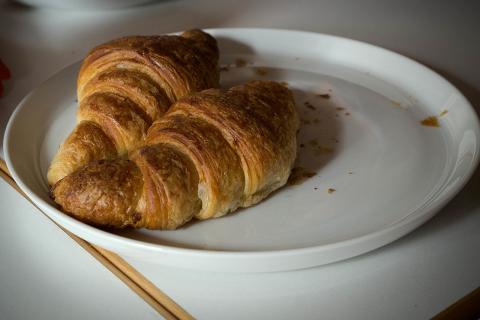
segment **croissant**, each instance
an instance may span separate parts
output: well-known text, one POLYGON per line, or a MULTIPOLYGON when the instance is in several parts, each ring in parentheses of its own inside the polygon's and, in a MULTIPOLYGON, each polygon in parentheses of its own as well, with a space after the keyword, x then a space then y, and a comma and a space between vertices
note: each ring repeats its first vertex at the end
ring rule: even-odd
POLYGON ((218 62, 219 54, 216 40, 208 34, 200 30, 189 30, 178 36, 136 36, 120 38, 98 46, 89 52, 82 64, 77 81, 77 95, 79 103, 76 127, 62 145, 53 160, 47 174, 47 179, 50 185, 54 185, 59 180, 91 161, 102 159, 111 159, 125 154, 143 144, 150 125, 167 111, 171 104, 187 94, 218 86, 219 79, 218 62))
POLYGON ((222 216, 240 207, 250 206, 260 201, 273 191, 286 183, 296 156, 296 133, 299 121, 291 91, 281 84, 270 81, 253 81, 225 90, 211 89, 182 98, 160 119, 154 122, 148 132, 145 145, 131 153, 128 159, 123 158, 97 161, 89 164, 60 180, 52 189, 52 197, 65 212, 89 224, 118 227, 132 226, 137 228, 144 227, 151 229, 175 229, 194 217, 198 219, 208 219, 222 216))

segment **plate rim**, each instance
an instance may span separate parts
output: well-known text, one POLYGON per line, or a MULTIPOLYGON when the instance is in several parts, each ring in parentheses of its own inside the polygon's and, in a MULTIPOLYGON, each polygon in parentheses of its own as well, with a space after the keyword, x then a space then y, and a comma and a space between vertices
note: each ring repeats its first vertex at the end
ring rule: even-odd
MULTIPOLYGON (((410 215, 390 225, 369 233, 349 239, 327 244, 288 249, 241 251, 187 248, 155 243, 150 243, 118 235, 94 227, 77 220, 55 208, 35 194, 20 178, 11 159, 10 153, 14 152, 11 143, 10 134, 17 118, 32 96, 44 85, 74 66, 80 62, 76 62, 59 70, 28 93, 19 103, 10 117, 6 127, 3 142, 3 148, 8 169, 21 190, 31 199, 34 205, 51 219, 72 232, 88 241, 121 253, 139 250, 145 253, 162 254, 177 258, 230 259, 252 259, 244 266, 238 265, 232 269, 221 267, 217 268, 199 267, 206 270, 262 272, 299 269, 322 265, 354 257, 390 243, 407 234, 430 219, 454 197, 459 193, 468 182, 479 164, 479 155, 480 146, 476 144, 474 156, 461 182, 437 198, 437 202, 433 206, 421 209, 414 215, 410 215), (320 255, 336 250, 349 248, 355 246, 359 249, 370 242, 369 246, 360 250, 354 255, 349 254, 321 263, 315 263, 311 260, 320 255), (304 262, 284 267, 266 266, 267 260, 285 257, 310 256, 309 263, 304 262), (371 245, 375 240, 381 239, 396 230, 398 234, 371 245), (118 250, 119 246, 128 250, 118 250)), ((443 82, 463 99, 462 103, 472 116, 477 138, 480 131, 478 115, 470 102, 455 86, 437 72, 413 59, 387 49, 362 41, 317 32, 296 30, 268 28, 214 28, 216 29, 203 29, 214 36, 219 33, 252 32, 264 32, 302 34, 314 37, 324 37, 361 46, 366 46, 400 58, 414 64, 416 68, 422 69, 443 82)), ((158 262, 169 265, 168 261, 158 262)))

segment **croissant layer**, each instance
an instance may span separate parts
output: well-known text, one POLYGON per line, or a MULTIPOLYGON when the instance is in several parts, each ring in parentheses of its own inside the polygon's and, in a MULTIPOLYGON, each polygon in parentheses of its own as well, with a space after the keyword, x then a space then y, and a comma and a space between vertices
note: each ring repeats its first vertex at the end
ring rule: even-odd
MULTIPOLYGON (((157 36, 130 36, 111 41, 93 48, 85 58, 80 69, 77 81, 77 93, 79 104, 77 115, 77 127, 84 121, 96 124, 96 129, 103 131, 102 135, 107 137, 115 148, 117 155, 122 156, 144 144, 148 128, 168 110, 172 103, 191 93, 218 86, 219 74, 217 63, 219 56, 216 40, 202 30, 190 30, 178 36, 171 35, 157 36)), ((51 186, 64 177, 92 161, 107 159, 104 152, 83 152, 84 156, 75 156, 76 149, 83 148, 76 143, 80 141, 96 143, 95 139, 90 139, 93 134, 87 131, 92 126, 86 126, 81 130, 74 130, 61 146, 52 162, 48 175, 48 181, 51 186)))

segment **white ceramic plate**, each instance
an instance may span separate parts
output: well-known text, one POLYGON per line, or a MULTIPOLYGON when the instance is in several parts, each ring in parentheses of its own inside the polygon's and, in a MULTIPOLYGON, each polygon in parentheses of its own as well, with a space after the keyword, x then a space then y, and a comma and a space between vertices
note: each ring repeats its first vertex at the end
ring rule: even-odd
POLYGON ((222 71, 222 85, 227 87, 254 78, 272 79, 287 82, 294 93, 303 122, 299 135, 299 153, 298 166, 315 175, 276 192, 260 204, 219 219, 192 223, 177 231, 158 231, 138 230, 106 231, 86 225, 57 210, 49 198, 46 177, 47 167, 58 147, 75 125, 75 82, 79 63, 64 69, 27 96, 20 104, 9 122, 4 143, 7 163, 15 180, 40 209, 62 226, 86 240, 119 253, 171 266, 218 271, 264 272, 305 268, 342 260, 377 248, 403 236, 429 219, 459 191, 471 175, 478 161, 479 145, 479 126, 475 112, 461 93, 436 73, 409 59, 389 51, 360 42, 321 34, 294 31, 259 29, 218 29, 209 31, 218 39, 221 51, 221 64, 230 66, 227 71, 222 71), (436 117, 440 127, 423 126, 420 122, 431 115, 436 117))

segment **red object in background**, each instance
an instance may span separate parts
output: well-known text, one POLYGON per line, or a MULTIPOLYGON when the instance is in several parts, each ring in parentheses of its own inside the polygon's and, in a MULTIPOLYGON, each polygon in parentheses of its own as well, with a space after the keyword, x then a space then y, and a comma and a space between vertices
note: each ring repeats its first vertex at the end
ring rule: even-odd
POLYGON ((3 93, 3 89, 2 80, 10 79, 11 75, 9 70, 4 63, 0 60, 0 95, 1 97, 3 93))

